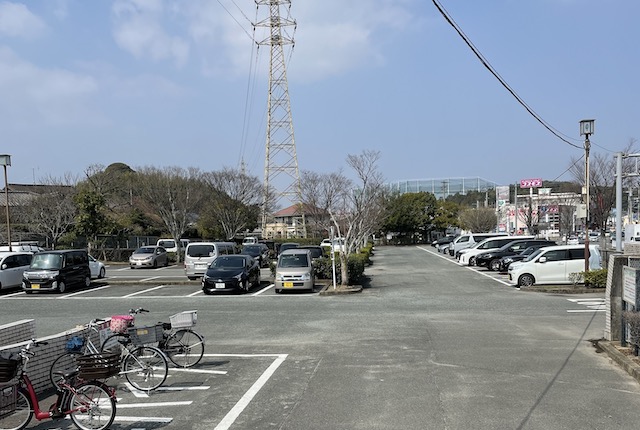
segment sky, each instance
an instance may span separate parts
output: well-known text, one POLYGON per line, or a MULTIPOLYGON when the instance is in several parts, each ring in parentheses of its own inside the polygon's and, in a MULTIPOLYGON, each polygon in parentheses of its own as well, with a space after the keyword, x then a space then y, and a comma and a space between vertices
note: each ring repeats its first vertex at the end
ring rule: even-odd
MULTIPOLYGON (((292 51, 287 50, 287 74, 299 169, 321 173, 350 172, 345 158, 370 150, 381 152, 378 167, 387 181, 477 176, 503 185, 529 178, 573 181, 568 167, 584 154, 579 120, 596 119, 591 152, 612 156, 640 136, 640 37, 637 23, 640 7, 638 0, 437 0, 514 92, 541 118, 574 145, 566 143, 548 131, 490 74, 430 0, 291 0, 290 15, 298 25, 289 31, 296 43, 292 51)), ((91 166, 121 162, 133 167, 195 167, 207 172, 238 167, 242 161, 248 172, 262 179, 264 170, 269 49, 254 42, 264 39, 264 30, 251 25, 268 17, 268 9, 249 0, 48 0, 0 1, 0 153, 10 154, 9 183, 40 183, 45 178, 80 177, 91 166)))

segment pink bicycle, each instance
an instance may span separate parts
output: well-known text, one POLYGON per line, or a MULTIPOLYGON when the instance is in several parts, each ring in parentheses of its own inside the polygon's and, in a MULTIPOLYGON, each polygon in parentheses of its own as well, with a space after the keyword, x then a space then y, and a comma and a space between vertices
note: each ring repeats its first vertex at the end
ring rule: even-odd
POLYGON ((76 427, 82 430, 105 430, 113 423, 116 413, 116 401, 115 390, 97 379, 103 379, 119 372, 118 358, 101 355, 91 357, 77 369, 61 377, 57 390, 57 398, 48 410, 41 410, 34 388, 27 374, 27 366, 30 358, 36 354, 29 349, 46 344, 32 339, 19 353, 19 359, 0 359, 0 430, 19 430, 25 428, 35 415, 36 420, 59 419, 69 416, 76 427), (73 383, 77 380, 83 382, 73 383))

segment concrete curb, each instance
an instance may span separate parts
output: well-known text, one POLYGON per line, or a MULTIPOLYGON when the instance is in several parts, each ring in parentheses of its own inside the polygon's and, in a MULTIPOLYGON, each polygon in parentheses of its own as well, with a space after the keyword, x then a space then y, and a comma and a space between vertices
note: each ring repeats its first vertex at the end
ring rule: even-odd
POLYGON ((640 382, 640 366, 617 349, 614 342, 607 341, 603 340, 598 340, 596 343, 597 346, 607 353, 610 358, 630 375, 637 381, 640 382))
POLYGON ((320 296, 342 295, 360 293, 364 287, 360 286, 338 287, 334 290, 332 283, 324 286, 322 290, 319 293, 320 296))

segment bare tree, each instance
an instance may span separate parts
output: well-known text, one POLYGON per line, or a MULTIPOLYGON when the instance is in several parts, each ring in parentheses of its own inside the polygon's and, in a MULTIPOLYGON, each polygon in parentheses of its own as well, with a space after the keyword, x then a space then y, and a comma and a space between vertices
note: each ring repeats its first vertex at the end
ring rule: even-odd
POLYGON ((77 208, 74 202, 74 198, 76 191, 77 178, 68 172, 61 178, 57 178, 52 176, 48 176, 40 180, 41 185, 46 185, 47 191, 37 196, 28 203, 24 209, 25 217, 31 231, 35 233, 44 235, 52 248, 55 249, 59 240, 67 233, 73 229, 77 212, 77 208))
MULTIPOLYGON (((138 170, 135 180, 135 190, 150 209, 159 216, 174 240, 179 244, 181 235, 186 231, 192 216, 197 211, 205 194, 205 188, 201 180, 202 174, 197 168, 184 169, 179 167, 167 167, 160 169, 153 167, 145 167, 138 170)), ((179 263, 180 259, 179 252, 177 258, 179 263)))
POLYGON ((225 167, 222 171, 205 173, 203 179, 214 191, 215 197, 208 199, 205 210, 219 223, 227 239, 231 239, 238 233, 247 229, 256 228, 259 214, 259 208, 263 198, 263 186, 257 177, 248 175, 238 170, 225 167))
POLYGON ((350 184, 346 178, 340 181, 345 185, 351 185, 342 189, 334 196, 334 200, 329 206, 329 210, 333 223, 339 236, 343 238, 343 250, 339 254, 341 265, 341 286, 349 285, 348 270, 348 255, 365 243, 367 238, 374 232, 381 222, 385 208, 384 198, 386 191, 382 174, 378 170, 377 163, 380 157, 380 152, 367 150, 358 155, 349 155, 346 162, 353 170, 358 181, 350 184))
MULTIPOLYGON (((615 204, 615 184, 616 160, 614 156, 597 153, 590 157, 589 174, 590 200, 589 206, 590 218, 588 227, 595 226, 603 232, 606 228, 608 219, 615 204)), ((579 159, 572 158, 570 168, 570 172, 579 183, 585 185, 585 163, 579 159)), ((635 171, 635 162, 629 158, 623 161, 622 171, 623 175, 623 187, 630 185, 632 182, 632 178, 625 178, 624 175, 635 171)), ((626 154, 634 151, 634 147, 636 143, 636 139, 630 139, 627 145, 622 152, 626 154)))
POLYGON ((319 236, 326 237, 332 224, 329 214, 332 204, 337 200, 339 195, 351 187, 350 181, 343 175, 341 171, 334 173, 326 173, 322 174, 309 171, 303 171, 301 177, 301 187, 302 201, 305 207, 305 214, 310 215, 307 221, 307 228, 311 231, 314 236, 319 236))

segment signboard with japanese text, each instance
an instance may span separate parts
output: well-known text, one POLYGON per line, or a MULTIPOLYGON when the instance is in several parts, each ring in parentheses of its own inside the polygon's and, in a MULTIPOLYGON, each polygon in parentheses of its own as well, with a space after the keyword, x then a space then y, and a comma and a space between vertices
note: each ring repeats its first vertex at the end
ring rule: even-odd
POLYGON ((496 198, 498 203, 498 207, 501 207, 505 205, 509 200, 509 186, 497 186, 496 189, 496 198))
POLYGON ((637 275, 639 270, 628 266, 623 266, 623 300, 633 306, 637 309, 638 307, 637 298, 638 300, 638 282, 640 279, 637 275))
POLYGON ((532 179, 524 179, 520 180, 520 188, 537 188, 542 187, 542 179, 540 178, 536 178, 532 179))

